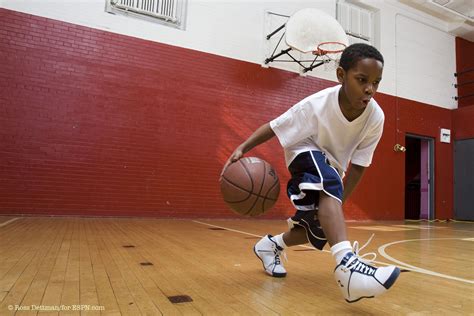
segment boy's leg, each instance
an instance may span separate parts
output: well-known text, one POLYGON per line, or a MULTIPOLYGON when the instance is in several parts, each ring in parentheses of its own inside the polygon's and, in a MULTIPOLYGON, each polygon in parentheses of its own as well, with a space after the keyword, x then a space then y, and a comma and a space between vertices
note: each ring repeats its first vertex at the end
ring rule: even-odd
POLYGON ((321 250, 327 242, 316 215, 317 210, 309 208, 316 207, 319 199, 319 191, 310 190, 302 193, 301 198, 296 201, 292 199, 293 204, 296 206, 297 210, 296 214, 292 217, 288 219, 288 225, 290 230, 275 236, 268 235, 263 237, 254 247, 254 251, 257 256, 262 262, 265 272, 274 277, 282 277, 286 276, 286 271, 281 260, 280 256, 286 247, 299 245, 309 243, 314 247, 321 250), (308 210, 303 211, 297 209, 300 208, 308 210))
MULTIPOLYGON (((318 218, 323 229, 330 246, 332 246, 336 244, 347 240, 346 226, 341 203, 340 202, 321 191, 319 194, 319 205, 318 218)), ((290 230, 283 234, 283 241, 287 247, 294 246, 308 243, 308 241, 306 229, 301 226, 295 226, 290 230)), ((348 252, 353 249, 349 246, 346 251, 348 252)))
POLYGON ((337 200, 331 197, 323 192, 320 192, 319 209, 318 218, 326 236, 328 242, 331 247, 341 242, 349 240, 347 238, 346 226, 341 203, 337 200))
POLYGON ((263 237, 260 241, 258 241, 254 247, 254 251, 258 258, 262 261, 263 267, 266 273, 274 277, 286 277, 286 271, 281 261, 280 255, 286 247, 308 243, 308 241, 305 228, 298 226, 294 226, 292 229, 277 236, 267 235, 263 237))
POLYGON ((300 226, 295 226, 290 230, 284 233, 283 235, 283 239, 287 247, 294 246, 308 243, 308 241, 305 228, 304 228, 300 226))
MULTIPOLYGON (((317 209, 311 210, 298 210, 297 208, 296 214, 287 220, 290 231, 274 237, 278 244, 284 248, 287 246, 292 246, 304 244, 309 242, 315 249, 322 250, 327 242, 325 235, 318 219, 317 209)), ((306 196, 311 195, 313 196, 313 201, 312 206, 316 206, 319 202, 319 191, 305 191, 306 196)))
POLYGON ((341 203, 335 199, 322 192, 321 191, 318 217, 334 256, 337 264, 334 275, 343 295, 347 302, 355 302, 363 298, 370 298, 381 294, 388 290, 394 283, 400 274, 400 269, 394 266, 376 267, 367 262, 361 261, 358 255, 358 244, 352 248, 347 238, 347 232, 341 203))
POLYGON ((322 249, 327 242, 323 232, 315 215, 315 210, 300 213, 298 210, 296 215, 288 220, 289 227, 293 227, 289 231, 275 236, 268 235, 263 237, 254 247, 254 251, 257 256, 262 262, 265 272, 274 277, 282 277, 286 276, 286 271, 281 260, 280 256, 286 247, 299 245, 308 243, 309 242, 317 249, 322 249))

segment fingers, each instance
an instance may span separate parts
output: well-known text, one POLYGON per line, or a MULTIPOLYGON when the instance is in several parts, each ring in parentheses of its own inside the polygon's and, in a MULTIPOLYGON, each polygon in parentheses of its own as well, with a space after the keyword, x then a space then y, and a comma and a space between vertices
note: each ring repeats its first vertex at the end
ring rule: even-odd
POLYGON ((233 157, 230 157, 226 162, 224 165, 224 166, 220 174, 220 179, 221 179, 224 173, 228 166, 236 161, 238 160, 235 160, 234 162, 233 157))
POLYGON ((220 174, 220 181, 225 171, 229 164, 230 166, 231 162, 232 161, 228 160, 227 161, 224 166, 220 174))
POLYGON ((220 174, 220 179, 221 179, 225 171, 229 165, 236 162, 243 156, 241 152, 234 152, 229 158, 224 165, 224 166, 220 174))

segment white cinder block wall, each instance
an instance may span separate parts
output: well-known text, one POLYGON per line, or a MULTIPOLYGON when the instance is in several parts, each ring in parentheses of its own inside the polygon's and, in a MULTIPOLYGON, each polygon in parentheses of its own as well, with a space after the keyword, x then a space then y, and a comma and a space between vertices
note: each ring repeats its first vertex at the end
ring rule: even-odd
MULTIPOLYGON (((263 62, 267 48, 264 35, 268 26, 268 18, 267 11, 290 15, 300 9, 310 7, 318 8, 334 16, 336 15, 336 0, 303 1, 293 0, 268 1, 264 0, 188 0, 186 30, 180 30, 163 25, 105 12, 105 0, 0 0, 0 7, 108 31, 233 58, 259 64, 263 62)), ((455 38, 447 32, 448 26, 446 22, 406 6, 395 0, 360 0, 354 2, 371 7, 376 13, 376 31, 375 44, 382 52, 386 61, 383 80, 379 91, 389 94, 449 109, 458 108, 453 98, 456 92, 454 87, 455 57, 455 38)), ((321 67, 307 75, 335 81, 334 71, 325 70, 321 67)), ((286 63, 274 64, 270 66, 297 72, 296 66, 286 63)))

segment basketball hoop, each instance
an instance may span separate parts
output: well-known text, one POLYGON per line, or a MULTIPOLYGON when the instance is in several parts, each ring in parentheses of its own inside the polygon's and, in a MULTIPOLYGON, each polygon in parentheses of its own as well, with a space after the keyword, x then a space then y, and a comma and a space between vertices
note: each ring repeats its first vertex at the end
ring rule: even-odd
POLYGON ((322 43, 318 44, 316 49, 311 53, 314 55, 321 56, 331 54, 338 54, 342 52, 346 47, 347 46, 343 43, 337 42, 320 42, 322 43))
POLYGON ((322 42, 318 44, 316 50, 313 51, 312 54, 318 57, 322 60, 324 64, 324 68, 326 71, 335 70, 339 66, 339 62, 341 54, 346 47, 345 43, 338 42, 332 41, 334 42, 322 42))
POLYGON ((320 66, 337 68, 341 52, 349 45, 347 35, 343 28, 335 18, 329 14, 320 10, 313 8, 306 8, 298 11, 289 17, 288 21, 266 36, 267 40, 281 31, 282 33, 271 55, 265 59, 265 64, 275 61, 284 61, 295 62, 300 66, 303 73, 310 71, 320 66), (278 53, 277 50, 284 37, 287 46, 278 53), (276 59, 284 55, 290 58, 289 60, 276 59))

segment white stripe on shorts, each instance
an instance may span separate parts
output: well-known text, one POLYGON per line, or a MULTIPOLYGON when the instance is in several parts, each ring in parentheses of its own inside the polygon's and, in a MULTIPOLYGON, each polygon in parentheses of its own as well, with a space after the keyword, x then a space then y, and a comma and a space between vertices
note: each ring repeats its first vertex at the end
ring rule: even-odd
POLYGON ((323 186, 324 180, 324 179, 317 163, 315 159, 312 151, 310 151, 311 156, 314 164, 315 164, 316 167, 318 172, 321 179, 322 190, 328 195, 332 197, 338 201, 342 204, 342 201, 337 197, 331 194, 324 189, 324 184, 323 186))
MULTIPOLYGON (((297 210, 306 211, 310 211, 315 209, 315 205, 314 203, 309 205, 296 205, 294 202, 294 200, 302 200, 306 196, 305 192, 301 191, 298 195, 292 195, 290 196, 290 200, 293 205, 297 210)), ((300 190, 302 190, 301 188, 300 186, 300 190)))

